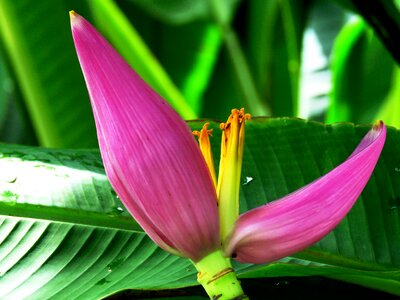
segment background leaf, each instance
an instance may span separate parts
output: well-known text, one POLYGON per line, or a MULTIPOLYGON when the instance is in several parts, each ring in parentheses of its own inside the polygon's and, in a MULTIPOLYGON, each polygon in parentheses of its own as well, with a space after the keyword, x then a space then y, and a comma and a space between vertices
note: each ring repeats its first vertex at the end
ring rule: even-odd
MULTIPOLYGON (((2 170, 0 181, 0 212, 2 216, 0 226, 0 297, 21 299, 29 295, 29 299, 41 299, 47 297, 83 299, 103 297, 123 289, 156 289, 177 288, 195 285, 195 271, 188 261, 168 254, 156 247, 141 231, 123 207, 107 182, 97 151, 65 150, 51 150, 19 146, 1 145, 0 166, 2 170)), ((382 156, 370 181, 359 200, 344 221, 329 235, 313 247, 296 255, 265 266, 235 265, 241 277, 253 278, 279 276, 299 276, 320 275, 368 286, 395 294, 400 295, 399 269, 400 221, 399 215, 400 183, 400 133, 389 127, 387 141, 382 156)), ((242 211, 258 206, 287 194, 327 172, 344 160, 352 151, 370 127, 356 127, 350 124, 323 125, 318 123, 286 118, 256 118, 247 124, 245 156, 240 197, 242 211)), ((215 129, 213 141, 216 159, 218 158, 219 132, 215 129)), ((192 129, 199 129, 203 122, 189 122, 192 129)), ((211 127, 218 128, 218 123, 212 122, 211 127)))
POLYGON ((202 114, 204 94, 210 83, 210 78, 212 74, 219 55, 222 44, 222 38, 218 29, 209 18, 196 20, 184 24, 168 23, 162 23, 163 19, 159 20, 143 13, 142 9, 138 8, 133 5, 126 5, 120 8, 126 13, 132 23, 142 34, 143 38, 155 54, 185 98, 197 115, 202 114))
POLYGON ((3 41, 4 50, 15 73, 16 78, 39 141, 42 145, 50 147, 93 147, 97 146, 94 124, 91 109, 73 45, 64 3, 59 1, 35 3, 35 9, 31 11, 32 1, 24 0, 18 2, 6 0, 0 2, 0 35, 3 41), (27 10, 31 12, 27 17, 21 18, 27 10))
POLYGON ((299 93, 300 64, 303 34, 306 25, 307 17, 313 1, 308 0, 300 1, 261 1, 249 1, 249 18, 248 55, 254 76, 256 84, 262 100, 270 105, 274 116, 295 116, 299 115, 299 93))
POLYGON ((332 85, 332 73, 330 67, 333 44, 337 35, 350 16, 349 13, 340 8, 337 4, 331 1, 318 1, 313 3, 309 13, 308 19, 303 38, 303 46, 301 56, 299 116, 303 118, 309 118, 315 120, 324 120, 326 111, 328 106, 328 100, 332 85))
POLYGON ((363 21, 359 19, 346 25, 336 40, 333 52, 332 72, 333 74, 333 89, 328 110, 327 122, 333 122, 346 120, 354 122, 363 123, 372 122, 374 116, 386 98, 392 84, 396 84, 396 81, 392 81, 394 77, 393 73, 396 67, 395 63, 387 51, 381 44, 372 31, 368 29, 363 21))
POLYGON ((368 3, 362 0, 334 0, 344 7, 360 14, 364 19, 374 30, 377 35, 395 60, 400 64, 400 57, 399 53, 400 47, 396 41, 400 33, 400 11, 399 13, 400 4, 400 0, 378 0, 368 3))
MULTIPOLYGON (((209 1, 195 0, 174 0, 166 2, 162 0, 129 0, 132 2, 141 7, 150 14, 159 19, 165 22, 173 24, 180 24, 180 25, 202 19, 209 19, 211 14, 210 4, 209 1)), ((241 0, 223 0, 221 2, 226 12, 227 18, 232 13, 232 9, 241 0)))
POLYGON ((400 65, 400 46, 396 39, 400 34, 400 15, 399 11, 400 3, 398 0, 377 0, 367 4, 361 0, 351 0, 353 5, 374 30, 377 35, 390 53, 395 61, 400 65))
POLYGON ((400 100, 399 102, 400 96, 400 68, 396 67, 393 73, 392 81, 392 85, 385 99, 380 108, 380 109, 375 117, 376 120, 385 120, 386 123, 399 128, 400 126, 400 100))
POLYGON ((18 89, 16 87, 11 75, 9 66, 3 56, 0 48, 0 139, 2 142, 17 143, 23 143, 31 145, 37 145, 37 140, 36 135, 32 128, 30 119, 28 114, 24 108, 23 101, 18 89))

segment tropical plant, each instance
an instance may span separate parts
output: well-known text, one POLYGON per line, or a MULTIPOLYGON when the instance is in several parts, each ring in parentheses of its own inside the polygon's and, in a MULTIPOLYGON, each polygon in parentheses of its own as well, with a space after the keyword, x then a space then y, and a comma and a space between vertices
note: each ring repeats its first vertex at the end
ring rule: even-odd
MULTIPOLYGON (((67 11, 74 9, 89 19, 107 38, 141 77, 169 102, 193 130, 201 130, 206 118, 212 131, 213 156, 218 159, 221 134, 217 119, 224 119, 232 107, 244 107, 254 117, 247 124, 239 198, 241 214, 296 190, 329 172, 347 158, 371 126, 346 123, 325 124, 293 118, 300 117, 328 122, 372 123, 379 119, 392 126, 399 126, 399 103, 398 34, 400 30, 397 2, 380 0, 371 5, 358 0, 319 1, 241 0, 205 1, 120 0, 54 1, 2 0, 0 5, 0 136, 4 143, 0 148, 0 298, 23 299, 66 298, 89 299, 102 298, 121 290, 131 289, 137 298, 145 292, 172 289, 167 295, 188 297, 201 291, 191 287, 197 284, 194 267, 189 262, 165 252, 157 247, 131 217, 108 182, 98 150, 95 126, 85 85, 74 48, 67 11)), ((310 248, 268 264, 256 265, 233 263, 249 297, 256 298, 256 291, 268 289, 267 278, 286 277, 280 281, 307 283, 311 275, 344 281, 400 296, 399 254, 400 238, 399 202, 400 196, 400 134, 394 127, 388 127, 386 143, 371 179, 350 213, 335 230, 310 248)), ((289 283, 280 287, 297 292, 289 283)))

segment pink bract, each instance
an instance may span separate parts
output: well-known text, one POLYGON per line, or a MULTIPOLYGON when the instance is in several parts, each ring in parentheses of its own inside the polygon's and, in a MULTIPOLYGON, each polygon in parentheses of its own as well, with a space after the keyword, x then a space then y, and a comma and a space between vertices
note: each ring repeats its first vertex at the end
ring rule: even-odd
POLYGON ((280 199, 242 214, 239 218, 226 251, 228 255, 233 255, 238 261, 250 263, 264 263, 273 261, 292 254, 304 249, 318 241, 335 228, 350 210, 369 180, 383 148, 386 136, 386 127, 380 121, 364 138, 347 160, 330 172, 302 188, 280 199))
POLYGON ((162 248, 175 254, 191 258, 195 262, 219 247, 219 225, 215 189, 205 162, 189 127, 167 102, 160 97, 151 87, 142 80, 98 32, 82 17, 72 11, 71 16, 72 33, 79 59, 88 88, 95 119, 99 144, 104 165, 111 184, 129 211, 150 237, 162 248))

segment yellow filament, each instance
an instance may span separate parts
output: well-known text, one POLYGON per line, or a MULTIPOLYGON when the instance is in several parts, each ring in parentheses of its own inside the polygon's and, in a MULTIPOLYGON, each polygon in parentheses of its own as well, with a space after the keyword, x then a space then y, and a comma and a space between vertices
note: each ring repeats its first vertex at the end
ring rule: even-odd
POLYGON ((213 130, 214 129, 208 129, 209 123, 205 123, 203 127, 200 131, 193 131, 193 134, 198 137, 198 138, 200 149, 202 153, 207 165, 212 179, 214 184, 215 189, 216 187, 216 174, 212 152, 211 145, 209 137, 213 135, 211 134, 213 130))

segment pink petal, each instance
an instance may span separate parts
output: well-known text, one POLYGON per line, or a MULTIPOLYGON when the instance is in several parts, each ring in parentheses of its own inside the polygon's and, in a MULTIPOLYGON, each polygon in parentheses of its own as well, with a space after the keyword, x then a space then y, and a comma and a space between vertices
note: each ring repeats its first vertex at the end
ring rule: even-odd
POLYGON ((79 59, 87 85, 95 118, 100 149, 107 174, 112 185, 126 207, 151 238, 161 247, 168 251, 197 260, 219 247, 219 228, 215 189, 204 160, 190 129, 182 118, 153 90, 139 77, 95 29, 82 17, 72 11, 71 16, 72 33, 79 59))
POLYGON ((273 261, 307 248, 322 238, 337 226, 350 210, 367 183, 377 162, 386 138, 386 126, 381 122, 372 128, 348 159, 330 172, 311 183, 281 199, 249 211, 240 216, 226 250, 228 254, 234 256, 239 261, 249 263, 264 263, 273 261))

